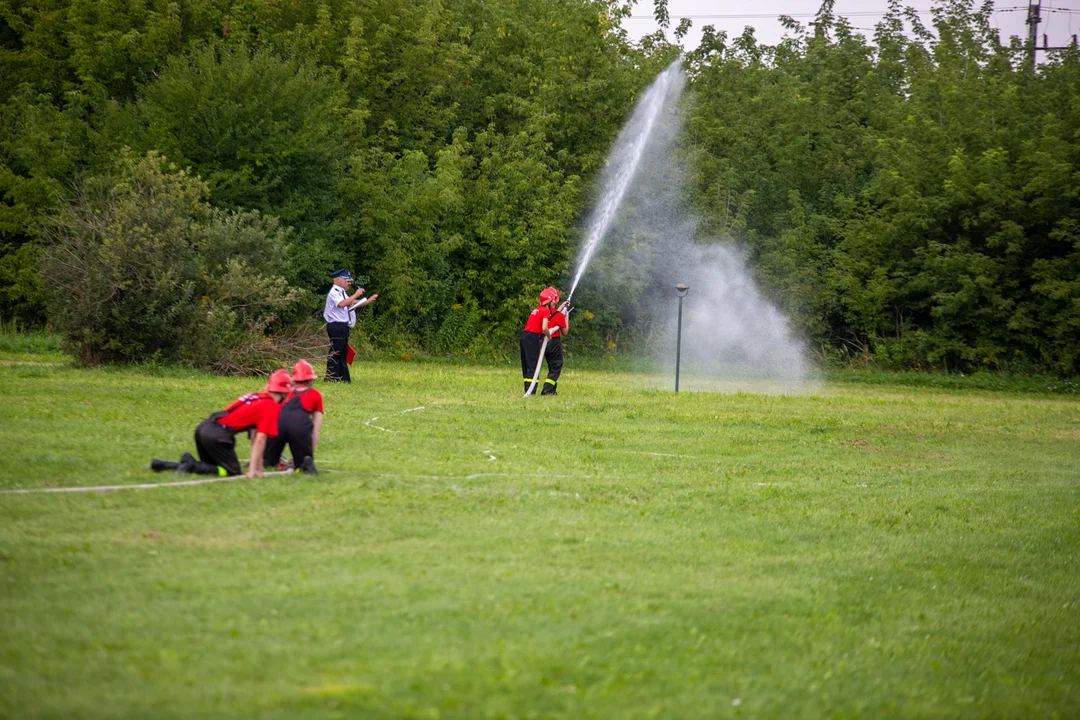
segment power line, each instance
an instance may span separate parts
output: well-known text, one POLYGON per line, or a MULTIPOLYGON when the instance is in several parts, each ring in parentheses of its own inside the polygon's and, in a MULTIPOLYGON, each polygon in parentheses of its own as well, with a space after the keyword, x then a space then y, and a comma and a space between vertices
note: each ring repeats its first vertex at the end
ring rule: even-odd
MULTIPOLYGON (((774 14, 733 14, 721 15, 717 14, 699 15, 670 15, 669 18, 688 19, 777 19, 783 16, 793 18, 812 18, 817 17, 817 13, 784 13, 774 14)), ((887 12, 871 12, 858 11, 847 13, 837 13, 836 15, 847 17, 865 17, 884 16, 887 12)), ((632 15, 628 19, 644 19, 655 20, 653 15, 632 15)), ((918 14, 929 14, 929 11, 919 11, 918 14)))
MULTIPOLYGON (((781 17, 800 18, 816 18, 818 13, 761 13, 757 14, 672 14, 668 17, 675 19, 777 19, 781 17)), ((849 18, 858 17, 875 17, 887 15, 887 11, 855 11, 843 13, 834 13, 834 16, 849 18)), ((1080 15, 1080 10, 1049 8, 1042 8, 1042 12, 1051 12, 1080 15)), ((996 8, 992 13, 1026 11, 1027 7, 996 8)), ((626 19, 637 20, 656 20, 654 15, 631 15, 626 19)), ((915 14, 922 15, 932 14, 932 11, 915 11, 915 14)))
MULTIPOLYGON (((1074 14, 1080 14, 1080 10, 1076 10, 1064 8, 1041 7, 1040 12, 1050 12, 1074 14)), ((1017 11, 1028 11, 1027 7, 1018 6, 1018 7, 999 8, 994 10, 993 12, 1017 11)))

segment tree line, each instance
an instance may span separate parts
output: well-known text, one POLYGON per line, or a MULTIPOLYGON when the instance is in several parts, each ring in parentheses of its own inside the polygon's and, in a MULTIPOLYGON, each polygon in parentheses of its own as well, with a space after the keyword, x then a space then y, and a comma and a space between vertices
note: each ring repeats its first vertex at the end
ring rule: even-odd
POLYGON ((1017 38, 1001 40, 992 25, 993 4, 951 0, 937 4, 929 27, 895 0, 872 34, 857 32, 825 2, 811 30, 788 20, 789 38, 775 47, 761 48, 749 32, 733 39, 709 33, 691 59, 696 76, 686 140, 697 174, 697 200, 709 224, 706 233, 742 237, 763 282, 824 354, 873 360, 888 367, 1041 370, 1075 376, 1080 367, 1080 58, 1074 46, 1034 70, 1027 50, 1017 38))
MULTIPOLYGON (((221 359, 254 338, 283 337, 317 313, 330 268, 345 265, 383 298, 364 321, 363 334, 376 344, 480 356, 506 352, 540 289, 567 279, 604 156, 642 90, 680 51, 688 20, 669 39, 666 1, 654 3, 662 31, 633 43, 623 28, 631 7, 612 0, 183 0, 145 0, 120 6, 95 0, 8 0, 0 5, 0 315, 59 328, 86 362, 159 359, 224 369, 221 359)), ((1021 44, 996 38, 989 7, 953 0, 939 4, 928 27, 897 1, 872 33, 854 30, 826 1, 809 29, 789 20, 787 39, 775 46, 760 45, 750 30, 732 39, 706 26, 702 45, 688 53, 683 158, 694 174, 691 202, 702 217, 702 242, 739 242, 764 286, 823 357, 902 367, 1080 372, 1080 210, 1077 206, 1080 57, 1063 51, 1033 71, 1021 44)), ((616 307, 600 307, 576 327, 574 351, 605 348, 613 334, 632 338, 616 307)))

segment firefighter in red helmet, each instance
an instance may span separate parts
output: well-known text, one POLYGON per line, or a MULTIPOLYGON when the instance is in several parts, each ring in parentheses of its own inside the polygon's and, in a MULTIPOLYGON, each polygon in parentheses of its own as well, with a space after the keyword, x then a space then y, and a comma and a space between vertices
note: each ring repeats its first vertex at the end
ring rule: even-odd
POLYGON ((567 302, 558 305, 560 297, 559 291, 553 287, 548 287, 540 293, 538 307, 531 312, 521 336, 520 344, 524 391, 528 392, 537 369, 541 360, 547 360, 548 372, 541 394, 546 395, 556 394, 557 383, 563 363, 563 354, 560 337, 568 331, 568 321, 564 312, 567 302), (549 339, 542 359, 540 354, 544 336, 549 339))
POLYGON ((157 471, 170 469, 185 472, 226 476, 242 475, 242 471, 235 449, 235 434, 252 430, 256 431, 252 440, 248 477, 263 477, 263 456, 267 440, 277 435, 280 406, 291 390, 291 379, 287 370, 281 369, 272 373, 263 392, 244 395, 228 406, 225 410, 214 413, 200 424, 195 432, 195 441, 199 457, 198 461, 189 453, 184 453, 179 463, 153 459, 150 468, 157 471))
POLYGON ((323 395, 311 385, 317 377, 310 363, 302 359, 293 368, 293 389, 283 404, 278 421, 278 435, 268 440, 264 454, 264 467, 273 468, 279 464, 284 447, 288 444, 297 470, 310 474, 317 474, 314 458, 320 435, 324 412, 323 395))

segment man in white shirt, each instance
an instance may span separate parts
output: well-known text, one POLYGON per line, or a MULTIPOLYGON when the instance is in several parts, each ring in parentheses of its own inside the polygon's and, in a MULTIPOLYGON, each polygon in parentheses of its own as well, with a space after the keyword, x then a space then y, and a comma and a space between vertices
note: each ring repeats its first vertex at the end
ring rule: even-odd
POLYGON ((356 322, 356 309, 375 300, 378 294, 363 299, 364 288, 359 288, 350 296, 348 291, 353 279, 348 270, 341 269, 332 273, 333 283, 327 296, 324 313, 330 345, 327 363, 326 380, 351 382, 347 360, 349 332, 356 322))

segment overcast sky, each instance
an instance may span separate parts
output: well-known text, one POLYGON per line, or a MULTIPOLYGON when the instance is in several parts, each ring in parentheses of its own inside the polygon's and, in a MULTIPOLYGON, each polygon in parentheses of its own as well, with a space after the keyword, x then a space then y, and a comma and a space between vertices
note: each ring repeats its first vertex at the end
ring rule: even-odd
MULTIPOLYGON (((670 16, 669 39, 673 39, 673 32, 682 17, 690 16, 694 27, 684 40, 684 46, 691 48, 699 44, 702 26, 713 25, 717 31, 726 30, 730 39, 741 34, 745 26, 752 25, 759 43, 774 45, 783 37, 784 31, 776 17, 782 14, 790 15, 805 25, 812 20, 820 5, 820 0, 756 0, 752 2, 736 2, 732 0, 669 0, 668 7, 670 16)), ((1080 0, 1043 0, 1038 45, 1042 44, 1042 34, 1046 34, 1050 46, 1069 44, 1072 34, 1080 33, 1080 0)), ((887 0, 836 0, 834 13, 848 17, 854 28, 861 28, 871 40, 874 25, 879 22, 888 4, 887 0)), ((1028 31, 1026 26, 1027 6, 1031 0, 997 0, 992 22, 1000 31, 1004 42, 1011 34, 1026 37, 1028 31)), ((653 0, 639 0, 632 16, 624 24, 633 40, 657 30, 657 25, 652 18, 653 0)), ((929 12, 933 0, 907 0, 904 4, 922 12, 925 25, 930 26, 933 20, 929 12)))

